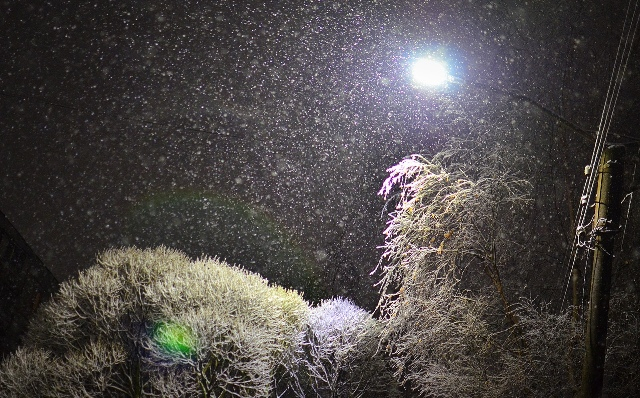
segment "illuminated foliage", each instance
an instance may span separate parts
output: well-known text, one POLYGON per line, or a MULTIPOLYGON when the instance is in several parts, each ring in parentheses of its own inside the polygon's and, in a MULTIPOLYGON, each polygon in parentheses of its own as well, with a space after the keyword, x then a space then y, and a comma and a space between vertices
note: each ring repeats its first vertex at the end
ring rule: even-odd
POLYGON ((163 247, 152 250, 125 249, 107 251, 99 256, 96 265, 81 273, 77 279, 63 283, 58 294, 47 304, 42 307, 33 321, 24 347, 6 360, 0 367, 0 397, 18 397, 191 396, 267 397, 273 392, 275 376, 283 373, 283 363, 289 360, 307 316, 308 305, 297 292, 269 285, 266 280, 257 275, 212 259, 191 260, 181 253, 163 247))
POLYGON ((397 385, 378 348, 379 323, 366 311, 344 298, 337 298, 323 301, 319 306, 311 309, 306 330, 302 337, 298 363, 301 368, 301 374, 308 375, 308 382, 301 385, 300 397, 320 397, 324 398, 353 397, 394 397, 398 392, 397 385))
POLYGON ((503 159, 515 160, 505 148, 496 147, 483 158, 470 159, 470 153, 458 148, 443 152, 432 158, 413 156, 392 167, 380 194, 396 201, 386 228, 382 268, 380 309, 384 328, 385 348, 392 358, 398 377, 407 387, 426 397, 446 397, 561 396, 570 395, 574 387, 571 377, 576 352, 572 340, 578 334, 567 313, 554 314, 525 300, 513 300, 503 277, 514 264, 525 266, 513 254, 523 250, 512 230, 528 203, 527 192, 530 185, 509 170, 503 159))

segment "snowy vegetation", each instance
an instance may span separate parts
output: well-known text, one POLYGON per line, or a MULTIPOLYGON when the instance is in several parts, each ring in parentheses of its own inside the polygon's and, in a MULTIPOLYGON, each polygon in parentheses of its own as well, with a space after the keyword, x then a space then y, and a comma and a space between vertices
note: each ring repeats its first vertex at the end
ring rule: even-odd
POLYGON ((386 391, 394 383, 382 357, 377 354, 377 322, 370 314, 344 299, 329 300, 312 309, 297 292, 271 285, 263 278, 213 259, 191 261, 182 253, 161 247, 154 250, 125 249, 108 251, 99 256, 97 264, 61 286, 60 292, 40 310, 31 324, 25 345, 7 359, 0 368, 0 397, 136 397, 147 396, 170 397, 298 397, 387 396, 386 391))
POLYGON ((476 166, 461 168, 456 161, 469 154, 453 149, 430 159, 414 155, 388 170, 390 174, 380 193, 397 202, 387 226, 382 267, 380 310, 382 314, 387 352, 393 360, 398 379, 423 396, 438 397, 569 396, 573 394, 575 366, 580 352, 574 348, 578 333, 568 314, 554 315, 530 301, 520 300, 512 303, 501 275, 507 270, 512 255, 519 249, 510 230, 528 202, 526 181, 513 176, 499 160, 503 157, 497 152, 482 163, 464 162, 476 166))
MULTIPOLYGON (((306 397, 327 398, 350 397, 573 397, 580 382, 584 324, 572 307, 559 311, 537 300, 525 299, 510 284, 519 267, 530 267, 533 254, 518 226, 528 213, 530 184, 501 162, 509 148, 496 146, 483 160, 454 144, 433 158, 412 155, 393 167, 380 192, 392 204, 378 273, 380 296, 376 317, 345 298, 332 298, 312 307, 298 292, 274 285, 256 274, 211 258, 193 261, 180 252, 161 247, 153 250, 125 249, 107 251, 98 257, 97 264, 61 286, 60 292, 35 315, 23 346, 0 364, 0 397, 306 397)), ((631 396, 638 390, 638 319, 629 305, 633 300, 618 294, 613 296, 605 392, 613 396, 631 396)))
POLYGON ((212 259, 191 261, 181 253, 164 248, 144 251, 130 249, 109 251, 99 256, 97 265, 82 273, 77 279, 63 284, 58 295, 40 311, 32 323, 24 347, 7 360, 0 371, 0 396, 15 397, 155 396, 171 397, 184 396, 269 396, 274 377, 291 351, 308 313, 307 303, 296 292, 269 285, 265 279, 212 259))
POLYGON ((319 397, 326 398, 349 397, 393 397, 400 393, 396 383, 387 367, 385 359, 378 350, 379 323, 366 311, 358 307, 349 300, 338 298, 325 301, 316 308, 311 309, 305 332, 301 336, 300 349, 296 363, 300 368, 299 374, 308 376, 307 381, 301 380, 297 395, 301 397, 319 397))

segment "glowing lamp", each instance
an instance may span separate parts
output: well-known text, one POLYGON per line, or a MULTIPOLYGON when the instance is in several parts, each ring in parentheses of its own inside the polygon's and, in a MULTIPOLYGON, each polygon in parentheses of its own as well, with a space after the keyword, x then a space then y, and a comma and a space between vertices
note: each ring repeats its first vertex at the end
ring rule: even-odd
POLYGON ((413 81, 416 85, 420 86, 435 87, 444 85, 451 80, 445 63, 431 58, 422 58, 417 60, 413 63, 411 72, 413 81))

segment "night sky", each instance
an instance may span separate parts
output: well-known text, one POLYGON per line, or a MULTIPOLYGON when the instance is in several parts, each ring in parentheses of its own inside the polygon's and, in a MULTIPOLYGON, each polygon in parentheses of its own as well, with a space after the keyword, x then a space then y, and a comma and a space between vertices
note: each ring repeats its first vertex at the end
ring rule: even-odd
MULTIPOLYGON (((345 295, 370 308, 377 294, 370 273, 377 265, 385 220, 384 201, 376 195, 386 175, 384 171, 408 154, 436 152, 451 137, 465 138, 471 134, 454 121, 463 116, 470 123, 498 120, 505 106, 512 112, 524 107, 495 92, 518 93, 534 100, 588 132, 597 130, 625 14, 626 2, 550 1, 287 1, 135 1, 8 1, 2 2, 0 62, 0 208, 60 281, 91 265, 96 254, 113 246, 165 244, 186 251, 190 256, 217 255, 283 282, 301 264, 321 271, 330 286, 326 295, 345 295), (490 93, 464 86, 432 93, 412 86, 408 73, 411 61, 427 53, 446 59, 457 78, 495 88, 490 93)), ((620 96, 613 129, 623 135, 637 137, 639 62, 637 42, 620 96)), ((569 185, 590 157, 591 142, 578 134, 567 142, 575 147, 567 167, 569 185)), ((522 126, 534 148, 549 116, 529 107, 522 126)))

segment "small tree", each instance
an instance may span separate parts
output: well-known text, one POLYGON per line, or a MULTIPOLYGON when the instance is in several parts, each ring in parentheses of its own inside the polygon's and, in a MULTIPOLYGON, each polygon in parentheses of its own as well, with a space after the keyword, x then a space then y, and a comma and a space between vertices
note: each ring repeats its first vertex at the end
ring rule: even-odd
POLYGON ((58 294, 41 309, 31 324, 24 346, 0 366, 0 397, 69 397, 140 396, 265 397, 271 394, 276 373, 289 358, 307 315, 308 305, 296 292, 271 286, 261 277, 212 259, 191 261, 181 253, 164 248, 143 251, 136 249, 110 250, 99 256, 96 265, 81 273, 78 279, 63 283, 58 294))
MULTIPOLYGON (((511 227, 516 223, 523 208, 530 201, 527 196, 529 185, 526 180, 514 176, 505 166, 502 159, 508 158, 509 153, 497 150, 479 163, 467 151, 450 149, 441 153, 430 160, 415 154, 389 169, 390 174, 379 193, 386 198, 390 197, 395 187, 399 188, 396 210, 391 213, 387 228, 384 233, 386 237, 383 258, 389 260, 390 265, 384 268, 383 290, 400 278, 407 289, 413 277, 412 273, 436 271, 445 274, 453 273, 456 279, 465 272, 479 271, 485 274, 493 286, 507 316, 513 326, 517 322, 510 309, 510 302, 500 273, 512 257, 514 249, 519 249, 516 238, 511 236, 511 227), (407 270, 412 278, 406 280, 407 270), (464 160, 475 163, 463 164, 464 160)), ((470 287, 484 286, 468 276, 464 282, 470 287)))
POLYGON ((393 360, 398 378, 422 396, 447 397, 553 396, 570 394, 574 386, 558 375, 574 368, 571 340, 575 335, 568 314, 553 316, 528 302, 512 300, 504 282, 504 271, 518 263, 518 255, 527 248, 514 232, 529 201, 527 194, 529 184, 509 170, 503 159, 511 159, 509 149, 497 146, 491 153, 475 157, 471 152, 460 149, 444 151, 430 160, 415 154, 389 169, 390 174, 379 194, 397 201, 385 231, 386 240, 383 247, 380 309, 383 321, 386 347, 393 360), (538 369, 553 370, 552 374, 538 369))
POLYGON ((392 397, 398 393, 397 386, 390 370, 387 366, 387 361, 378 350, 378 335, 380 330, 378 321, 372 318, 371 314, 346 299, 336 298, 324 301, 318 306, 311 309, 306 328, 301 334, 296 364, 300 367, 297 372, 300 376, 299 383, 295 390, 297 396, 326 398, 343 397, 392 397))

